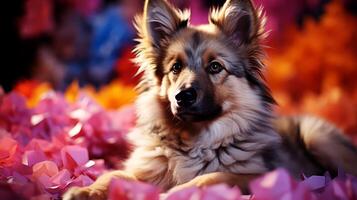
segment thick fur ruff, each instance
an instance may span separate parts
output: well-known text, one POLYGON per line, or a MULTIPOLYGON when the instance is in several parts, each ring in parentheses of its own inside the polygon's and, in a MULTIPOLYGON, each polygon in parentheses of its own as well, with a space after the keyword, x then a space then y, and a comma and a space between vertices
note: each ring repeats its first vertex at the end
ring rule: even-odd
POLYGON ((137 16, 136 24, 139 34, 138 44, 135 50, 137 57, 135 61, 140 66, 139 73, 143 73, 142 82, 137 86, 140 94, 136 102, 138 118, 136 126, 129 137, 135 148, 129 159, 125 163, 125 170, 104 175, 91 186, 84 189, 74 189, 68 192, 65 199, 75 199, 79 196, 89 197, 94 194, 104 197, 111 177, 121 177, 143 181, 159 185, 164 191, 177 186, 202 185, 224 182, 233 185, 246 186, 250 178, 278 167, 284 167, 297 177, 301 174, 321 174, 327 170, 333 173, 340 167, 349 173, 357 175, 357 149, 336 127, 320 119, 305 116, 289 118, 275 116, 273 109, 275 102, 264 80, 262 71, 264 67, 263 61, 264 53, 261 41, 265 36, 264 21, 261 10, 255 8, 250 0, 227 0, 223 7, 212 11, 209 24, 196 27, 189 25, 189 12, 177 10, 164 0, 146 0, 143 16, 137 16))

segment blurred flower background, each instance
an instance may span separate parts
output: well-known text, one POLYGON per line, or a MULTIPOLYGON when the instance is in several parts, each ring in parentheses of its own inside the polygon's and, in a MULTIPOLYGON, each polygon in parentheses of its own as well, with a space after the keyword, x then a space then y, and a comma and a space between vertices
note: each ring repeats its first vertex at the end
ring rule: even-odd
MULTIPOLYGON (((113 168, 120 168, 121 162, 128 154, 130 147, 124 138, 135 122, 135 111, 132 104, 137 94, 134 89, 139 77, 134 77, 137 68, 130 61, 133 57, 131 51, 134 45, 135 31, 132 24, 134 15, 142 11, 144 0, 9 0, 8 12, 3 12, 0 22, 3 56, 0 73, 0 196, 4 199, 18 199, 31 197, 35 199, 57 199, 69 187, 74 185, 83 186, 92 183, 98 175, 113 168)), ((263 6, 267 19, 267 25, 270 35, 265 42, 267 53, 267 65, 266 78, 278 103, 277 112, 283 114, 313 114, 333 122, 357 143, 357 2, 353 0, 254 0, 257 6, 263 6)), ((191 24, 207 23, 208 8, 221 6, 225 0, 172 0, 174 4, 181 8, 191 8, 191 24)), ((301 190, 300 186, 295 186, 280 192, 301 196, 301 192, 312 191, 326 187, 325 194, 333 199, 337 185, 347 194, 357 196, 352 191, 350 181, 357 192, 357 181, 349 179, 340 182, 336 181, 328 185, 327 177, 318 177, 324 184, 301 190)), ((208 194, 217 194, 230 189, 218 187, 202 191, 191 190, 185 192, 186 198, 198 192, 201 199, 208 194)), ((152 199, 158 198, 157 189, 153 188, 150 192, 150 186, 132 185, 118 181, 112 187, 147 188, 142 190, 150 193, 152 199)), ((276 171, 277 180, 291 182, 282 171, 276 171)), ((259 179, 252 187, 259 200, 259 179)), ((123 199, 127 198, 119 191, 114 191, 111 196, 123 199)), ((309 193, 309 198, 313 199, 321 194, 309 193)), ((240 196, 239 191, 229 191, 233 195, 240 196)), ((178 194, 171 199, 180 199, 178 194)), ((278 191, 272 187, 272 191, 278 191)))

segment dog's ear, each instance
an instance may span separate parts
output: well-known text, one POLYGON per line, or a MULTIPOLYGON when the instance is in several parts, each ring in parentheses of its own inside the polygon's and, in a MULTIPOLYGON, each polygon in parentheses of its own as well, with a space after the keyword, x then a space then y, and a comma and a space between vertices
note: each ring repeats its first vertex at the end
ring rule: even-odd
POLYGON ((260 28, 260 24, 258 14, 253 5, 251 0, 227 0, 221 9, 217 10, 212 10, 210 16, 210 22, 214 24, 220 28, 226 35, 232 38, 235 43, 240 44, 248 43, 255 37, 256 37, 260 28))
POLYGON ((144 20, 146 32, 146 36, 150 38, 154 47, 160 47, 160 45, 163 41, 168 40, 169 37, 177 31, 182 28, 187 27, 188 23, 188 13, 181 12, 181 11, 176 9, 165 0, 146 0, 145 4, 144 13, 144 20))

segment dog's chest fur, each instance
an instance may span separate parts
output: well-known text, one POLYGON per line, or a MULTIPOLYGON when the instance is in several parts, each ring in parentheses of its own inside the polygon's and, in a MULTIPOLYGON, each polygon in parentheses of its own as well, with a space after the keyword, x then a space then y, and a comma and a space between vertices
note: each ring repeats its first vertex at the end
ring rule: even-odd
MULTIPOLYGON (((169 171, 173 171, 173 177, 177 184, 184 183, 192 179, 196 176, 212 172, 229 172, 242 174, 247 173, 261 173, 267 171, 266 166, 260 152, 255 149, 249 149, 249 146, 256 146, 259 144, 245 143, 234 137, 230 137, 218 142, 210 144, 204 144, 204 142, 198 141, 190 147, 182 147, 178 149, 166 148, 165 155, 168 159, 169 171)), ((208 134, 207 132, 202 134, 208 134)))
MULTIPOLYGON (((180 133, 176 133, 169 127, 164 127, 165 123, 159 119, 154 123, 146 123, 142 121, 143 126, 139 126, 129 135, 136 147, 134 151, 126 163, 126 170, 136 175, 141 180, 159 185, 164 189, 187 182, 197 176, 212 172, 230 172, 239 174, 262 173, 269 170, 263 156, 266 149, 279 143, 281 138, 268 126, 263 126, 265 119, 261 119, 261 125, 256 118, 254 123, 260 126, 244 125, 250 121, 243 120, 239 121, 235 115, 230 114, 223 117, 201 130, 201 132, 192 138, 180 139, 180 133), (160 127, 159 130, 153 131, 153 126, 160 127), (245 126, 249 127, 253 129, 241 129, 245 126), (232 123, 232 119, 236 119, 235 123, 232 123)), ((139 104, 152 111, 150 115, 156 115, 155 110, 155 104, 145 104, 141 103, 139 104)), ((261 115, 253 115, 256 117, 261 115)))

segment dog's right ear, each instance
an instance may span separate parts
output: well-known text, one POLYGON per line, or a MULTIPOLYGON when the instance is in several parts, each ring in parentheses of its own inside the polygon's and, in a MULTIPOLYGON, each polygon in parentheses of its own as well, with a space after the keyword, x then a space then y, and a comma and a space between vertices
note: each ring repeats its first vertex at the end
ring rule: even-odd
POLYGON ((182 12, 176 9, 165 0, 146 0, 144 10, 143 23, 145 23, 145 36, 149 38, 152 42, 152 44, 155 48, 159 48, 162 42, 168 40, 170 36, 180 29, 187 27, 188 23, 188 19, 189 17, 188 12, 182 12))

